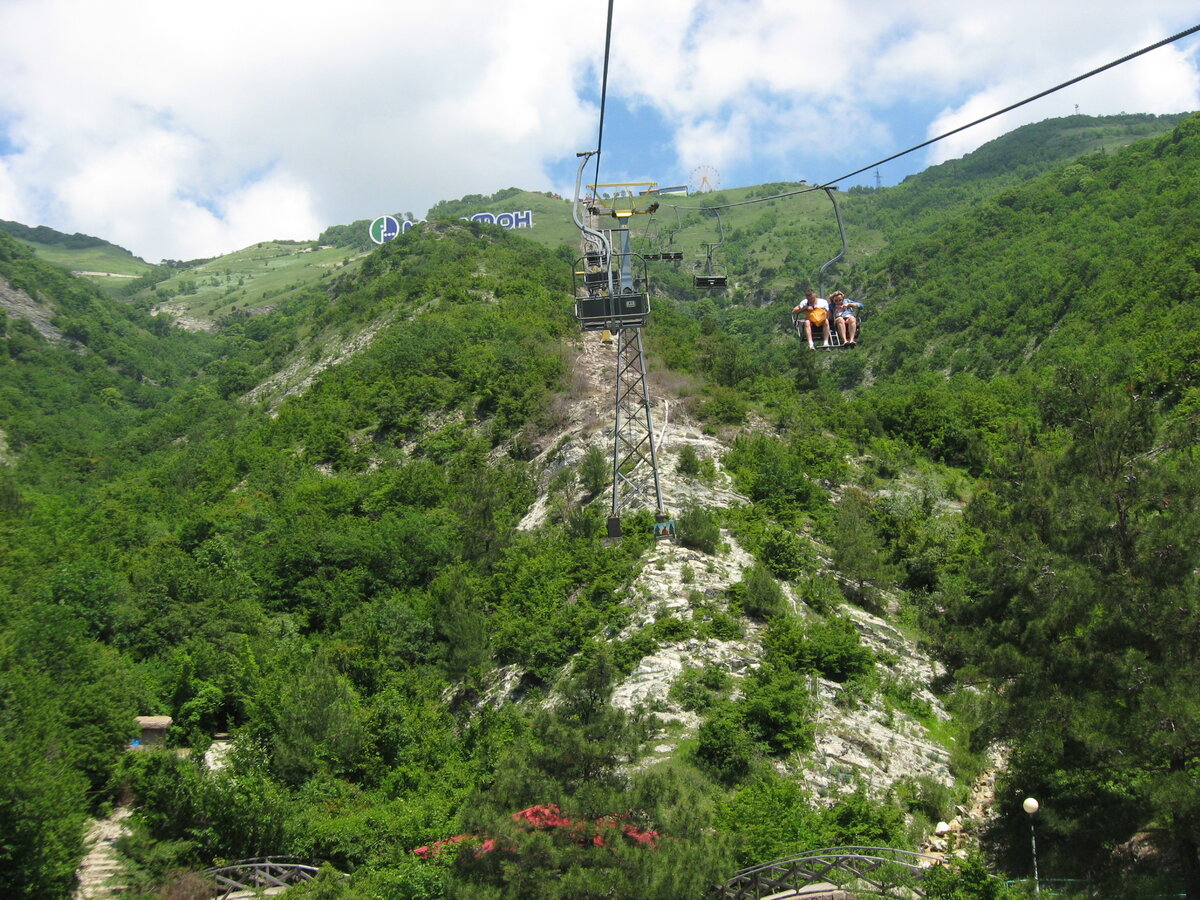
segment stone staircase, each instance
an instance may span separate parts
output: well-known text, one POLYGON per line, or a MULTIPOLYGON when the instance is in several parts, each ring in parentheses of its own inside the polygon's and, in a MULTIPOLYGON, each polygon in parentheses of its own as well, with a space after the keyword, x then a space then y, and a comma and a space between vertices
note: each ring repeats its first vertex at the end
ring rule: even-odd
POLYGON ((86 838, 88 850, 77 872, 77 886, 72 895, 72 900, 109 900, 122 896, 128 889, 125 870, 115 846, 116 841, 130 832, 127 823, 131 809, 123 806, 115 809, 108 818, 93 821, 86 838))

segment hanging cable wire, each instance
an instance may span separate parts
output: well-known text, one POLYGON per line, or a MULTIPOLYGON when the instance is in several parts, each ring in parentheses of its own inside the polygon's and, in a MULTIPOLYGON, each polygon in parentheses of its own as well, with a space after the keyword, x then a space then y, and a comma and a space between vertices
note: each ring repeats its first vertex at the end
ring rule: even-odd
POLYGON ((612 31, 613 11, 615 0, 609 0, 608 7, 605 44, 603 64, 600 109, 594 180, 594 184, 600 184, 599 176, 605 112, 612 31))
POLYGON ((961 126, 915 146, 826 182, 830 186, 874 167, 893 160, 956 134, 1089 78, 1200 31, 1200 23, 1184 31, 1141 49, 1039 93, 961 126))
POLYGON ((692 207, 688 206, 676 207, 686 209, 724 209, 788 197, 824 189, 870 169, 904 156, 1058 91, 1200 31, 1200 24, 1192 27, 1046 90, 909 148, 823 183, 784 193, 717 206, 692 207))

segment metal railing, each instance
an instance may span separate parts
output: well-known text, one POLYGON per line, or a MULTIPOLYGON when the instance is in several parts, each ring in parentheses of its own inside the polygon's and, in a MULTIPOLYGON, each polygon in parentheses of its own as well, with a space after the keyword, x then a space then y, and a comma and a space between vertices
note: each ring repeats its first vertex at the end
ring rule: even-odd
POLYGON ((312 880, 319 871, 320 862, 292 857, 278 856, 240 860, 225 866, 205 870, 201 873, 214 881, 216 898, 226 898, 240 891, 254 891, 275 887, 285 887, 312 880))
POLYGON ((761 900, 768 897, 793 897, 812 896, 839 891, 889 896, 925 897, 919 885, 924 873, 930 866, 943 862, 939 858, 909 851, 874 847, 837 847, 817 850, 743 869, 721 887, 721 896, 730 900, 761 900))

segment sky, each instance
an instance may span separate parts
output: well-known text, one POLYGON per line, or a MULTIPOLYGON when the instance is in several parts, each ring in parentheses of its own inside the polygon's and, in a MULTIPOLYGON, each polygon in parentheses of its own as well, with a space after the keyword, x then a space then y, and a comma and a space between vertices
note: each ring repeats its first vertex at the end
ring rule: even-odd
MULTIPOLYGON (((608 0, 339 0, 212 0, 200 5, 168 0, 0 0, 0 218, 103 237, 152 262, 215 256, 271 239, 313 240, 325 227, 402 211, 421 218, 434 202, 510 187, 573 194, 577 152, 596 149, 608 0)), ((828 182, 1200 23, 1200 7, 1189 0, 620 0, 615 0, 599 181, 686 184, 707 174, 709 184, 730 187, 781 181, 828 182)), ((1074 114, 1167 113, 1200 110, 1200 33, 842 183, 891 185, 933 164, 960 156, 1019 125, 1074 114)))

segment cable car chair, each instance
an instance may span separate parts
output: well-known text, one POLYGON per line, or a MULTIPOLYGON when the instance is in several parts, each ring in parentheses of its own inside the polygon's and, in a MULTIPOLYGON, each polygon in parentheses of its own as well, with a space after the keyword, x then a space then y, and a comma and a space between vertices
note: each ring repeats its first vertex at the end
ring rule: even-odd
POLYGON ((640 254, 613 253, 605 260, 597 255, 588 254, 578 260, 575 269, 575 314, 582 331, 617 331, 624 328, 645 328, 649 312, 649 298, 644 261, 640 254), (632 283, 622 287, 622 272, 633 272, 632 283))
MULTIPOLYGON (((608 232, 589 226, 583 219, 580 191, 584 167, 595 151, 579 154, 581 161, 578 172, 572 217, 587 242, 584 254, 577 260, 574 269, 575 314, 582 331, 618 331, 625 328, 644 328, 650 310, 644 259, 638 254, 627 251, 628 233, 623 233, 624 252, 614 252, 608 232)), ((594 195, 600 185, 591 186, 594 195)), ((598 212, 592 207, 590 214, 598 212)), ((628 219, 630 212, 622 216, 628 219)))
MULTIPOLYGON (((664 249, 659 253, 659 258, 663 261, 670 261, 675 262, 682 261, 683 257, 683 252, 675 249, 664 249)), ((667 247, 674 247, 674 237, 681 231, 682 227, 680 219, 678 206, 673 206, 676 219, 676 227, 667 234, 667 247)))
MULTIPOLYGON (((724 289, 727 285, 727 276, 725 271, 722 267, 714 265, 713 258, 713 251, 720 247, 724 240, 723 225, 719 210, 711 206, 711 211, 716 215, 719 229, 718 240, 714 243, 701 244, 706 250, 706 257, 702 270, 694 274, 693 281, 694 287, 709 289, 724 289)), ((697 262, 697 268, 701 264, 697 262)))
POLYGON ((642 253, 642 258, 647 261, 661 261, 661 237, 656 216, 657 208, 651 213, 644 232, 643 239, 647 248, 647 252, 642 253))
MULTIPOLYGON (((818 295, 824 297, 825 272, 844 258, 848 248, 848 244, 844 225, 834 193, 837 187, 823 186, 822 188, 832 203, 841 241, 841 247, 838 253, 820 267, 818 275, 818 295)), ((833 318, 833 309, 829 308, 830 337, 828 343, 814 346, 814 349, 839 349, 845 347, 838 334, 833 318)), ((804 339, 804 325, 807 314, 793 310, 790 319, 799 338, 804 339)), ((862 307, 859 307, 856 316, 858 323, 855 344, 862 331, 862 307)))

